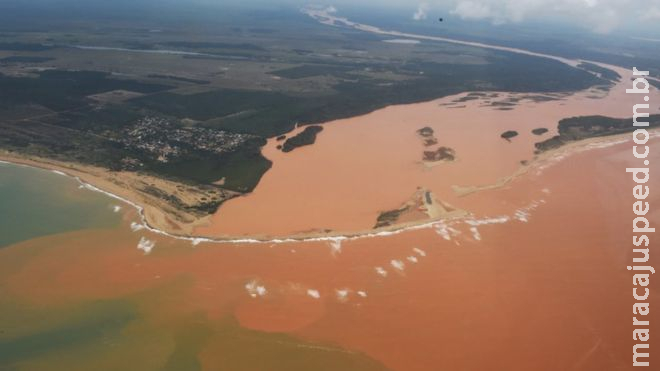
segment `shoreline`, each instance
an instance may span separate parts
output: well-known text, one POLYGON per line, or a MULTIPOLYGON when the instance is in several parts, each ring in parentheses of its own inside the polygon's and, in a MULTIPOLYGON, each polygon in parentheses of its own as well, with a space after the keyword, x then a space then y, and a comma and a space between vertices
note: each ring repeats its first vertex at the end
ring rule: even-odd
MULTIPOLYGON (((236 235, 207 236, 195 232, 198 228, 209 224, 214 215, 222 212, 223 203, 241 194, 220 189, 221 205, 215 213, 202 215, 194 212, 195 197, 209 197, 209 192, 196 187, 158 177, 131 172, 116 172, 92 166, 28 156, 0 150, 0 159, 10 163, 44 169, 70 176, 89 189, 97 191, 134 207, 138 212, 141 225, 149 231, 177 239, 191 241, 195 246, 201 242, 222 243, 271 243, 317 241, 337 241, 386 235, 429 227, 447 220, 472 217, 468 209, 465 216, 444 216, 395 224, 375 229, 366 229, 350 231, 350 227, 327 232, 312 229, 308 232, 277 235, 247 233, 236 235), (156 192, 147 192, 153 187, 156 192), (163 195, 170 199, 169 203, 163 195)), ((478 192, 501 188, 535 168, 542 169, 543 165, 589 148, 592 143, 606 143, 616 144, 619 137, 625 134, 585 139, 534 155, 529 163, 518 167, 511 173, 489 184, 473 185, 452 185, 453 191, 459 198, 478 192)), ((403 36, 432 41, 447 42, 506 51, 553 59, 574 67, 583 60, 574 60, 513 48, 384 30, 331 15, 323 11, 307 10, 307 15, 320 22, 335 26, 337 22, 360 31, 384 35, 403 36)), ((620 67, 594 62, 589 62, 617 71, 620 67)), ((291 130, 287 135, 303 131, 304 125, 291 130)), ((463 92, 443 98, 459 97, 471 92, 463 92)), ((425 102, 437 101, 433 99, 425 102)))
MULTIPOLYGON (((88 165, 66 162, 39 157, 30 156, 2 150, 0 154, 0 161, 19 166, 25 166, 40 169, 73 178, 86 188, 96 191, 135 207, 140 213, 145 223, 154 229, 177 231, 188 233, 192 232, 194 228, 206 221, 208 217, 201 217, 175 208, 166 202, 137 188, 141 185, 157 186, 161 189, 169 189, 184 185, 161 178, 130 172, 115 172, 102 168, 88 165)), ((195 191, 190 188, 186 191, 195 191)))
MULTIPOLYGON (((339 242, 365 238, 389 236, 410 231, 431 228, 446 221, 475 218, 468 209, 465 215, 435 218, 395 224, 381 228, 355 231, 306 233, 283 236, 272 236, 262 235, 211 237, 200 235, 182 234, 181 231, 192 231, 197 226, 207 222, 210 216, 199 218, 185 225, 179 224, 173 229, 171 215, 156 205, 152 205, 136 190, 113 186, 111 180, 95 173, 99 172, 110 176, 111 171, 103 169, 45 159, 27 158, 17 154, 3 151, 0 154, 0 162, 18 166, 25 166, 51 172, 72 178, 89 190, 102 193, 111 198, 122 202, 136 209, 142 227, 151 232, 174 239, 188 241, 195 245, 202 243, 269 243, 274 244, 300 242, 339 242), (95 172, 85 172, 91 168, 95 172)), ((628 132, 617 135, 580 140, 537 155, 528 165, 521 166, 514 173, 491 184, 476 186, 456 186, 454 190, 460 198, 477 192, 502 188, 533 170, 541 171, 577 153, 624 143, 631 140, 628 132)), ((654 130, 651 135, 652 138, 660 137, 660 130, 654 130)), ((143 175, 131 174, 136 178, 143 175)))

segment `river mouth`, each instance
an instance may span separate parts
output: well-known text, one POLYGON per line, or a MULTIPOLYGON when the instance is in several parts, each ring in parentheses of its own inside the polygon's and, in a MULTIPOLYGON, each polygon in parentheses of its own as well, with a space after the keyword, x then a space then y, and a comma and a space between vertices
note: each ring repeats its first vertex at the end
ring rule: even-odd
MULTIPOLYGON (((196 229, 194 234, 212 237, 239 236, 259 236, 263 237, 357 235, 372 232, 382 215, 410 204, 414 209, 407 217, 393 223, 387 228, 394 229, 455 216, 450 213, 431 213, 416 192, 428 192, 443 211, 452 210, 462 214, 484 214, 489 210, 469 201, 471 192, 506 185, 511 179, 526 172, 540 158, 535 152, 535 144, 556 135, 558 121, 568 117, 598 115, 622 118, 628 116, 635 99, 624 92, 631 72, 611 66, 624 77, 607 91, 596 88, 571 94, 520 94, 500 92, 472 92, 416 104, 392 106, 358 117, 325 123, 314 144, 286 153, 277 150, 278 141, 273 139, 263 148, 263 154, 274 163, 252 194, 226 201, 207 224, 196 229), (454 154, 451 160, 425 161, 425 155, 443 148, 454 154), (422 128, 432 128, 433 138, 429 143, 417 133, 422 128), (502 138, 506 132, 515 132, 514 138, 502 138), (533 132, 539 128, 547 130, 538 135, 533 132)), ((511 212, 522 205, 511 205, 511 212)))
MULTIPOLYGON (((630 116, 629 108, 634 105, 634 97, 624 92, 633 73, 620 67, 598 64, 619 74, 621 78, 610 86, 598 86, 572 93, 469 92, 421 103, 390 106, 361 116, 325 123, 314 144, 284 153, 277 148, 281 143, 276 139, 270 139, 261 153, 274 163, 252 193, 225 202, 207 224, 196 228, 194 234, 215 238, 256 236, 260 239, 292 237, 296 238, 368 235, 375 232, 402 229, 469 214, 482 215, 491 211, 469 200, 473 192, 507 185, 511 179, 524 173, 537 159, 535 144, 556 135, 558 121, 570 117, 596 115, 622 118, 630 116), (428 138, 420 138, 419 129, 428 128, 433 134, 428 138)), ((540 54, 518 49, 383 30, 336 17, 322 10, 306 10, 307 14, 321 23, 384 35, 463 44, 554 59, 575 67, 583 61, 540 54)), ((303 129, 299 127, 287 135, 292 137, 303 129)), ((508 208, 512 212, 523 205, 515 204, 508 208)), ((655 88, 652 95, 660 96, 655 88)))

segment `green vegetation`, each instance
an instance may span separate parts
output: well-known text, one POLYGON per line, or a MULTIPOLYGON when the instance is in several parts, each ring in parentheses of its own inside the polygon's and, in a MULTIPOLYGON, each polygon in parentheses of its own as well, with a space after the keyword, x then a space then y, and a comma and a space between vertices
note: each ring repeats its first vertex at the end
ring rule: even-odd
POLYGON ((423 161, 431 162, 442 161, 454 161, 456 157, 456 153, 454 149, 447 147, 443 146, 434 151, 423 151, 423 161))
POLYGON ((351 66, 339 65, 315 64, 306 64, 304 65, 273 71, 272 74, 281 77, 289 79, 298 79, 318 76, 331 75, 336 77, 338 76, 351 78, 355 78, 358 76, 347 74, 345 73, 352 70, 351 66))
POLYGON ((396 223, 399 219, 402 214, 410 210, 410 206, 401 207, 403 208, 382 212, 378 217, 376 223, 373 228, 375 229, 390 226, 396 223))
POLYGON ((132 80, 123 80, 111 78, 109 73, 94 71, 79 71, 47 70, 38 73, 37 77, 33 78, 27 77, 12 77, 0 74, 0 110, 6 107, 14 105, 37 104, 52 110, 59 111, 82 107, 87 105, 86 96, 119 89, 145 93, 151 93, 168 89, 169 87, 164 85, 144 83, 132 80))
MULTIPOLYGON (((542 152, 560 147, 568 143, 589 138, 620 134, 633 131, 638 128, 632 125, 632 118, 628 119, 619 119, 600 116, 583 116, 564 119, 559 122, 558 128, 559 134, 547 140, 534 144, 538 152, 542 152)), ((660 115, 651 115, 648 120, 650 128, 660 127, 660 115)))
POLYGON ((204 85, 210 84, 210 81, 207 80, 193 79, 182 77, 170 75, 152 74, 150 74, 146 76, 150 78, 151 78, 177 81, 190 83, 204 85))
POLYGON ((42 63, 54 60, 55 59, 50 57, 28 56, 9 56, 11 57, 0 58, 0 63, 42 63))
POLYGON ((36 52, 49 50, 54 48, 53 46, 40 44, 36 43, 10 42, 0 42, 0 50, 13 51, 23 51, 36 52))
POLYGON ((591 72, 599 74, 602 78, 611 81, 619 81, 622 77, 617 72, 600 66, 592 63, 587 62, 583 62, 578 65, 578 68, 581 68, 591 72))
POLYGON ((651 78, 646 80, 657 89, 660 90, 660 80, 656 80, 651 78))
POLYGON ((417 129, 417 133, 422 139, 425 147, 436 145, 438 142, 437 138, 434 135, 434 130, 429 127, 425 127, 418 130, 417 129))
POLYGON ((298 99, 280 93, 259 91, 228 89, 223 89, 194 94, 184 95, 167 92, 134 99, 130 102, 140 107, 180 118, 190 118, 200 121, 210 120, 205 126, 236 132, 254 134, 269 137, 291 130, 295 124, 292 117, 298 103, 298 99))
POLYGON ((434 133, 434 130, 430 127, 424 127, 422 128, 417 130, 417 133, 424 138, 433 137, 434 133))
POLYGON ((317 134, 323 130, 323 127, 319 126, 308 126, 301 132, 295 136, 290 138, 285 141, 282 147, 282 152, 289 152, 299 147, 312 144, 315 142, 317 134))
POLYGON ((164 44, 173 47, 187 48, 196 50, 201 49, 227 49, 242 50, 261 51, 266 50, 259 46, 253 44, 247 43, 236 43, 214 42, 202 42, 180 41, 171 41, 164 44))
MULTIPOLYGON (((196 183, 208 184, 226 178, 222 188, 243 192, 250 192, 255 188, 264 173, 272 166, 272 162, 263 157, 260 151, 266 140, 258 138, 250 140, 236 150, 223 155, 217 155, 201 152, 179 158, 175 161, 164 163, 153 161, 148 162, 148 169, 157 174, 176 179, 192 181, 196 183)), ((210 211, 215 212, 215 208, 210 211)))

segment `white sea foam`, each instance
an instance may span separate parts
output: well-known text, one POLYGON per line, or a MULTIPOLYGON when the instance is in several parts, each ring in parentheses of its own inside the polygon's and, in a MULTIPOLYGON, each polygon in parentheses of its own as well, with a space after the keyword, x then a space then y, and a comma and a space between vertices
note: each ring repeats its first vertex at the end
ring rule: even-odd
POLYGON ((436 223, 435 224, 435 232, 446 240, 450 240, 454 237, 458 236, 460 233, 459 231, 447 224, 441 221, 436 223))
POLYGON ((391 266, 395 269, 402 272, 403 270, 404 272, 405 264, 400 260, 391 260, 390 263, 391 266))
POLYGON ((474 239, 478 241, 482 240, 481 239, 481 236, 479 231, 477 227, 473 226, 474 227, 470 227, 470 230, 474 239))
POLYGON ((134 222, 133 221, 130 225, 131 230, 134 232, 144 229, 144 226, 141 224, 134 222))
POLYGON ((251 297, 253 298, 262 297, 266 295, 267 294, 267 290, 265 286, 259 284, 257 280, 252 280, 245 285, 246 290, 251 297))
POLYGON ((318 290, 312 289, 308 289, 307 291, 307 295, 315 299, 319 299, 320 297, 320 293, 318 290))
POLYGON ((112 209, 114 213, 119 213, 117 212, 121 211, 122 207, 118 205, 114 205, 112 208, 112 209))
POLYGON ((192 238, 191 244, 194 246, 196 246, 203 242, 208 242, 208 239, 204 238, 194 238, 193 240, 192 238))
POLYGON ((528 222, 531 215, 531 212, 538 208, 541 204, 545 204, 545 200, 537 200, 539 201, 534 201, 527 206, 519 209, 514 212, 514 218, 519 221, 524 222, 528 222))
POLYGON ((56 170, 51 170, 51 172, 58 175, 66 176, 68 175, 63 172, 56 170))
POLYGON ((348 300, 348 295, 350 291, 349 289, 337 289, 335 291, 337 298, 339 301, 344 302, 348 300))
POLYGON ((427 255, 425 251, 419 248, 416 247, 412 249, 415 253, 421 257, 426 257, 426 255, 427 255))
POLYGON ((333 254, 336 254, 341 252, 343 238, 337 238, 335 239, 334 239, 329 242, 330 244, 331 250, 333 254))
POLYGON ((441 222, 436 225, 436 233, 443 237, 446 240, 450 240, 451 236, 447 225, 441 222))
POLYGON ((148 238, 142 237, 141 238, 137 246, 138 249, 144 251, 145 255, 150 253, 153 249, 155 246, 155 242, 147 239, 148 238))
POLYGON ((375 272, 383 277, 387 277, 388 273, 385 269, 379 266, 380 267, 375 267, 375 272))
POLYGON ((413 264, 418 262, 418 258, 415 256, 408 256, 406 259, 412 263, 413 263, 413 264))
POLYGON ((530 213, 524 210, 520 209, 514 213, 514 218, 522 222, 527 222, 529 221, 530 213))
POLYGON ((497 217, 480 219, 475 219, 473 218, 465 220, 465 223, 471 226, 477 226, 493 224, 502 224, 507 222, 511 219, 510 218, 509 216, 501 216, 497 217))
POLYGON ((356 292, 358 296, 363 297, 363 298, 367 297, 367 295, 366 291, 361 291, 363 290, 359 291, 356 292))

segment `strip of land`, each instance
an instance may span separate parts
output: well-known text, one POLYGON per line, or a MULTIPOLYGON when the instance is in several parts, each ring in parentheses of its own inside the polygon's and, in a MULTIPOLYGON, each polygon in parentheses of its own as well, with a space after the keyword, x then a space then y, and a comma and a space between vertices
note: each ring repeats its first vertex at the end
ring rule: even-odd
POLYGON ((12 163, 61 172, 100 189, 140 206, 144 210, 143 215, 147 224, 152 227, 175 235, 190 236, 196 227, 207 222, 209 215, 208 208, 215 210, 214 204, 236 197, 239 193, 213 187, 188 185, 171 181, 158 177, 126 171, 113 171, 99 167, 30 156, 0 150, 0 160, 12 163))

